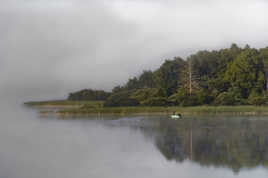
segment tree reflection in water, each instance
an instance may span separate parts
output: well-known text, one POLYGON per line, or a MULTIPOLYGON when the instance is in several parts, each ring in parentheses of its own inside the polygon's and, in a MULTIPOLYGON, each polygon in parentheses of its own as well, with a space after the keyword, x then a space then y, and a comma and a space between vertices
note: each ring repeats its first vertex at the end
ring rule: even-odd
POLYGON ((225 118, 197 118, 199 119, 189 118, 178 121, 164 119, 160 119, 159 127, 157 127, 156 146, 163 155, 169 160, 174 160, 181 162, 188 159, 201 165, 206 166, 227 167, 231 168, 234 172, 238 172, 242 168, 253 168, 257 166, 268 166, 268 132, 267 128, 268 124, 268 120, 263 119, 245 118, 233 118, 227 117, 225 118))

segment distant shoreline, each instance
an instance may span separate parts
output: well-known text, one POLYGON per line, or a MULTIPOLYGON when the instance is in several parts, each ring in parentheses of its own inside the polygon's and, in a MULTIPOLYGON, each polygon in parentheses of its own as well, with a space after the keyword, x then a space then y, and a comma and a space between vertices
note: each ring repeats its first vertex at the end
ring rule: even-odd
POLYGON ((23 104, 34 108, 39 109, 41 116, 54 116, 66 118, 79 117, 86 117, 102 115, 169 115, 174 112, 178 112, 184 115, 230 115, 259 116, 268 116, 268 107, 266 106, 211 106, 198 106, 188 107, 170 106, 166 107, 160 106, 150 107, 146 106, 124 107, 103 107, 103 101, 80 101, 58 100, 50 101, 27 102, 23 104))

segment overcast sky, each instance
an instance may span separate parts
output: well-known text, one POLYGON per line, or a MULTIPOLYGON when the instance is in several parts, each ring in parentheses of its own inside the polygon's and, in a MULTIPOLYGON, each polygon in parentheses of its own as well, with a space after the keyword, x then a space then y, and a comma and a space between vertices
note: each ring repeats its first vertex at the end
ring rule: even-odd
POLYGON ((234 42, 242 46, 248 43, 253 47, 259 48, 268 46, 268 0, 262 0, 149 0, 64 0, 0 0, 0 95, 18 97, 26 100, 60 98, 67 96, 68 92, 86 88, 110 90, 114 85, 123 84, 129 77, 137 75, 143 70, 157 68, 167 58, 178 56, 184 57, 198 50, 207 49, 211 50, 228 47, 234 42))

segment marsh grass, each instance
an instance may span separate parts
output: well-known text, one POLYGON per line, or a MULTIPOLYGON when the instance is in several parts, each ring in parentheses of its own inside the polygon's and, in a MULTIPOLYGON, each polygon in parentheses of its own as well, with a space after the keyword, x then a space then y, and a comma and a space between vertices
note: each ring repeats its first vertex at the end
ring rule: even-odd
POLYGON ((88 107, 92 106, 96 107, 96 106, 98 107, 103 106, 104 101, 79 101, 63 100, 51 100, 47 101, 35 101, 27 102, 23 103, 26 105, 33 106, 49 106, 47 105, 54 106, 61 106, 68 105, 72 106, 73 105, 77 106, 78 105, 82 106, 87 105, 88 107))
POLYGON ((57 111, 58 114, 67 115, 72 115, 104 114, 170 114, 174 112, 179 112, 186 115, 199 114, 225 114, 248 115, 268 115, 268 106, 205 106, 183 107, 172 106, 170 107, 149 107, 145 106, 129 107, 103 107, 103 101, 80 101, 58 100, 54 100, 52 101, 30 102, 25 103, 26 105, 33 106, 50 106, 54 107, 63 106, 69 106, 68 108, 64 108, 57 111))
POLYGON ((246 106, 206 106, 184 107, 144 107, 138 106, 140 107, 106 107, 92 108, 88 108, 84 107, 75 109, 68 109, 60 110, 59 113, 80 114, 95 114, 99 113, 108 114, 115 114, 148 113, 155 113, 170 114, 174 112, 178 112, 184 114, 225 114, 223 113, 229 114, 250 115, 264 114, 267 115, 268 113, 268 107, 246 106))

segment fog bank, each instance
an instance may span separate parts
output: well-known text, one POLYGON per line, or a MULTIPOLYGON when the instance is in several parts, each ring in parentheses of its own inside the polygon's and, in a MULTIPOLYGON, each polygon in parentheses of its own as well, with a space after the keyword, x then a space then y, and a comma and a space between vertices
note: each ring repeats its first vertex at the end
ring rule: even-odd
POLYGON ((89 88, 110 90, 113 86, 124 83, 129 77, 140 74, 142 70, 157 68, 167 58, 178 56, 184 57, 199 50, 207 49, 211 50, 228 47, 234 42, 241 46, 248 44, 257 48, 267 46, 268 32, 268 2, 263 0, 226 1, 216 0, 196 1, 192 0, 168 1, 159 0, 155 1, 128 0, 98 1, 94 0, 86 2, 82 1, 44 0, 34 1, 0 0, 0 96, 18 98, 22 100, 60 98, 66 97, 69 92, 85 88, 89 88))

